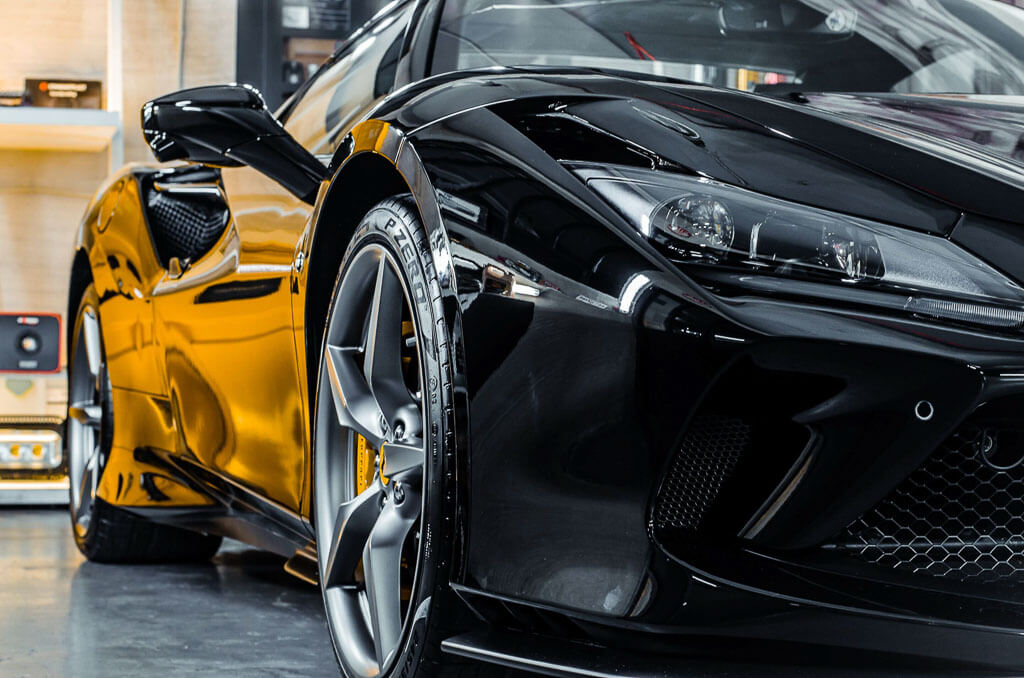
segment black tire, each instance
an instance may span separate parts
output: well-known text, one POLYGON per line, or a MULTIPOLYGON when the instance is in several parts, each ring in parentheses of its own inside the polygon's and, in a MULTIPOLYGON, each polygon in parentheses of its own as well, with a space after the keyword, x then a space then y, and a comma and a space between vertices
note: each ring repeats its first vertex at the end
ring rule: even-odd
POLYGON ((221 537, 182 529, 149 521, 97 499, 94 503, 91 528, 83 538, 75 537, 78 548, 89 561, 104 563, 172 563, 209 561, 217 552, 222 542, 221 537))
POLYGON ((95 495, 96 482, 91 483, 87 501, 76 497, 76 488, 83 495, 82 477, 75 478, 81 457, 88 452, 85 446, 79 445, 85 435, 90 435, 88 449, 95 450, 96 478, 100 478, 112 447, 114 418, 111 383, 107 371, 101 331, 92 333, 99 341, 98 351, 99 361, 98 375, 93 376, 85 347, 85 325, 89 322, 100 328, 99 301, 94 288, 91 284, 84 292, 79 302, 69 351, 68 372, 69 415, 65 447, 72 487, 69 493, 69 509, 76 546, 90 561, 112 563, 145 562, 176 562, 209 560, 217 551, 222 541, 219 537, 154 523, 112 505, 95 495), (71 408, 83 409, 87 399, 96 406, 100 421, 87 425, 70 414, 71 408))
MULTIPOLYGON (((400 266, 415 327, 421 366, 419 406, 426 412, 423 419, 435 427, 424 443, 424 474, 422 482, 422 511, 419 518, 418 563, 399 643, 381 675, 405 678, 470 678, 502 674, 502 670, 479 665, 441 653, 441 641, 473 626, 474 619, 449 586, 455 517, 455 424, 453 412, 452 354, 428 240, 411 195, 392 197, 378 204, 364 217, 350 241, 335 282, 323 343, 326 351, 332 318, 343 279, 357 254, 368 247, 384 248, 400 266)), ((354 629, 337 628, 324 582, 326 543, 317 549, 321 559, 321 585, 336 656, 343 675, 360 675, 347 671, 338 640, 340 634, 353 634, 354 629)), ((316 407, 335 407, 321 377, 316 407)), ((314 456, 326 449, 321 439, 331 437, 320 427, 318 414, 314 433, 322 442, 313 441, 314 456)), ((317 503, 319 481, 314 480, 314 507, 317 503)), ((321 376, 325 366, 321 357, 321 376)))

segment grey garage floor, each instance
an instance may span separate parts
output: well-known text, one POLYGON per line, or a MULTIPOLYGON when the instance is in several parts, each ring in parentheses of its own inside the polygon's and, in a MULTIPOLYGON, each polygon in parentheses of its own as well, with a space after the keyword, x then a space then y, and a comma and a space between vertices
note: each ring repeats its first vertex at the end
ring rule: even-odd
POLYGON ((228 541, 209 566, 115 566, 85 562, 72 541, 66 510, 27 510, 0 508, 0 676, 7 678, 27 677, 214 676, 293 676, 338 678, 318 590, 281 572, 281 559, 228 541))

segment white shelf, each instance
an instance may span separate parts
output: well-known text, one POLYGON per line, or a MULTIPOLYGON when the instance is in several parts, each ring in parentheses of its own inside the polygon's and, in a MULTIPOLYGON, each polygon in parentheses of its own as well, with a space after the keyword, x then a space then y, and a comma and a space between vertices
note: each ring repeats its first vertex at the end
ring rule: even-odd
POLYGON ((120 113, 102 110, 34 107, 0 107, 0 148, 22 150, 96 152, 108 150, 120 132, 120 113))
POLYGON ((29 480, 0 480, 0 505, 67 505, 69 496, 69 479, 65 478, 58 480, 37 481, 29 480))

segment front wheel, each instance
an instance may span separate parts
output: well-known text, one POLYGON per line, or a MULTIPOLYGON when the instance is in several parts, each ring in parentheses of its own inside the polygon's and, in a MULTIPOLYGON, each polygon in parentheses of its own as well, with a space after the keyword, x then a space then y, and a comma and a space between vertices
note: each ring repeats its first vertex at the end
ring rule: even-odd
POLYGON ((449 348, 436 302, 438 289, 424 231, 410 197, 384 200, 365 216, 351 241, 335 284, 321 353, 315 414, 314 463, 314 515, 321 586, 336 655, 344 674, 354 678, 378 676, 437 676, 456 670, 460 676, 476 671, 441 656, 440 643, 466 613, 448 586, 454 505, 448 482, 454 424, 450 415, 451 377, 449 348))

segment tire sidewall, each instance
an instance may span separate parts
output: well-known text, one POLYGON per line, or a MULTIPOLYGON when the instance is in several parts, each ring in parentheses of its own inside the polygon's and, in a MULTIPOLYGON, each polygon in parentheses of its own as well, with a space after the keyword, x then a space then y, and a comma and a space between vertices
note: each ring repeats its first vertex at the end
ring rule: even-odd
MULTIPOLYGON (((65 433, 65 455, 68 460, 69 478, 69 515, 72 525, 72 534, 80 550, 87 555, 92 552, 91 546, 100 527, 99 505, 102 500, 98 495, 99 483, 96 488, 97 494, 92 503, 89 525, 84 535, 79 534, 75 520, 75 509, 71 485, 79 479, 70 477, 71 469, 70 457, 71 453, 70 424, 69 418, 68 429, 65 433)), ((99 310, 99 299, 94 287, 91 283, 83 293, 79 302, 69 348, 68 377, 68 393, 69 403, 72 396, 72 375, 77 359, 88 360, 85 356, 79 357, 77 353, 86 310, 91 309, 95 315, 102 343, 102 327, 99 310)), ((103 416, 109 424, 103 428, 100 444, 101 459, 109 455, 112 441, 112 413, 109 409, 112 404, 107 399, 103 416)), ((106 372, 107 368, 104 353, 101 347, 101 373, 108 389, 109 381, 106 372)), ((103 468, 101 467, 99 476, 101 480, 103 468)))
MULTIPOLYGON (((385 675, 400 678, 423 675, 419 668, 425 663, 428 645, 441 642, 430 633, 435 612, 447 592, 450 569, 451 535, 455 512, 450 480, 455 474, 448 468, 453 459, 454 421, 450 404, 452 392, 448 334, 440 303, 440 291, 427 238, 411 198, 404 196, 383 201, 367 213, 352 236, 334 285, 329 309, 333 309, 340 284, 356 254, 370 244, 385 247, 398 263, 414 316, 422 371, 422 400, 425 413, 425 470, 420 531, 420 553, 409 610, 411 621, 406 624, 395 660, 385 675)), ((323 376, 323 354, 319 355, 318 382, 323 376)), ((330 323, 329 317, 325 325, 324 343, 330 323)), ((317 412, 322 404, 318 394, 317 412)), ((319 382, 314 393, 320 394, 319 382)))

